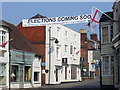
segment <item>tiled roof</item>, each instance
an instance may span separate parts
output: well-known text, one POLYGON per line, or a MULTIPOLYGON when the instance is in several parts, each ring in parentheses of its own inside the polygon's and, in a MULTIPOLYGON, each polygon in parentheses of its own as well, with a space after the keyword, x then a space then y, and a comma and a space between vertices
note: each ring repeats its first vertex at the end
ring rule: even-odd
POLYGON ((37 50, 26 38, 18 29, 15 25, 12 24, 5 21, 2 21, 7 25, 8 25, 11 30, 10 34, 10 38, 14 38, 12 39, 14 40, 10 41, 10 49, 15 49, 25 51, 31 52, 35 52, 35 54, 40 56, 40 55, 37 50))
POLYGON ((95 48, 91 45, 89 39, 87 43, 88 50, 94 50, 95 48))
POLYGON ((48 18, 39 14, 38 14, 34 16, 29 19, 38 18, 48 18))
MULTIPOLYGON (((102 16, 100 20, 100 22, 110 21, 109 20, 111 19, 106 16, 107 15, 102 14, 102 16)), ((112 18, 113 18, 113 12, 105 12, 105 14, 106 14, 112 18)))

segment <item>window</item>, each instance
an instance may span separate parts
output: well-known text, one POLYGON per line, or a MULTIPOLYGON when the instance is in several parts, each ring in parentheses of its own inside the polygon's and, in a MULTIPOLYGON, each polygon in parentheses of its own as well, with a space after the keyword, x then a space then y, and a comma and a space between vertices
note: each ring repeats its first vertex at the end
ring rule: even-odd
POLYGON ((65 36, 67 40, 68 38, 68 33, 69 32, 65 31, 65 36))
POLYGON ((6 85, 6 64, 0 64, 0 85, 6 85))
POLYGON ((74 46, 70 45, 70 54, 74 53, 73 52, 73 47, 74 46))
POLYGON ((31 79, 31 67, 29 66, 25 66, 25 72, 24 81, 30 81, 31 79))
POLYGON ((74 40, 76 43, 76 34, 74 34, 74 40))
POLYGON ((74 47, 74 60, 78 59, 77 58, 76 51, 76 47, 74 47))
POLYGON ((118 34, 120 31, 120 15, 119 13, 118 19, 119 23, 118 21, 119 24, 117 24, 118 26, 118 34))
POLYGON ((11 82, 18 82, 19 80, 19 74, 18 65, 12 65, 11 68, 11 82))
POLYGON ((60 50, 60 48, 58 46, 56 49, 56 58, 59 58, 60 50))
POLYGON ((67 58, 62 58, 62 63, 66 63, 67 65, 67 58))
POLYGON ((39 81, 39 72, 34 72, 34 81, 39 81))
MULTIPOLYGON (((0 44, 1 46, 3 42, 4 44, 6 40, 6 32, 5 31, 1 31, 0 34, 0 44)), ((5 47, 4 45, 3 47, 5 47)))
POLYGON ((102 27, 102 42, 108 42, 109 40, 108 30, 108 26, 104 27, 102 27))
POLYGON ((74 54, 76 54, 76 47, 74 47, 74 54))
POLYGON ((113 26, 110 26, 110 41, 112 41, 113 37, 113 26))
POLYGON ((103 59, 103 75, 109 75, 109 56, 104 56, 103 59))
POLYGON ((68 45, 65 45, 65 52, 67 52, 68 45))
POLYGON ((6 51, 0 51, 0 57, 4 57, 6 51))
POLYGON ((115 57, 111 56, 111 75, 113 75, 114 71, 114 58, 115 57))
POLYGON ((57 38, 59 42, 60 40, 60 27, 57 27, 57 38))
POLYGON ((80 62, 84 62, 84 57, 80 57, 80 62))

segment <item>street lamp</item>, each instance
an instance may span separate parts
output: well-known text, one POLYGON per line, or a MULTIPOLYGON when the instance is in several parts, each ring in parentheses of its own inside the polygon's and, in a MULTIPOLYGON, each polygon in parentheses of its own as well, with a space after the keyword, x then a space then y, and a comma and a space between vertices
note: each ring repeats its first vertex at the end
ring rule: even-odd
POLYGON ((50 26, 48 32, 49 30, 49 77, 48 82, 50 85, 50 78, 51 66, 51 41, 55 40, 54 44, 55 42, 56 44, 59 43, 58 39, 53 37, 51 37, 51 28, 50 26))

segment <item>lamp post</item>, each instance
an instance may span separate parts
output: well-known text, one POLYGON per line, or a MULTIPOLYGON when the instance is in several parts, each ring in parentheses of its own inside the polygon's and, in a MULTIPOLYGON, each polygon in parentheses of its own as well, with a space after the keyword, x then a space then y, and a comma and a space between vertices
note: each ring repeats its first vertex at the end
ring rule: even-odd
POLYGON ((85 57, 80 57, 80 62, 81 74, 82 74, 81 77, 83 77, 83 71, 81 70, 83 70, 84 58, 85 57))
POLYGON ((49 27, 49 79, 48 83, 50 84, 50 77, 51 65, 50 67, 51 63, 51 42, 50 44, 51 40, 50 42, 51 32, 51 27, 49 27))
POLYGON ((60 42, 56 39, 57 38, 51 37, 51 28, 50 26, 48 32, 49 30, 49 77, 48 82, 50 85, 50 80, 51 74, 50 76, 51 72, 51 41, 55 40, 56 45, 58 43, 60 42))
POLYGON ((9 55, 9 90, 11 90, 10 87, 11 89, 11 84, 10 86, 11 82, 11 58, 10 45, 10 35, 11 29, 9 27, 9 37, 8 35, 9 39, 9 43, 8 47, 9 55))

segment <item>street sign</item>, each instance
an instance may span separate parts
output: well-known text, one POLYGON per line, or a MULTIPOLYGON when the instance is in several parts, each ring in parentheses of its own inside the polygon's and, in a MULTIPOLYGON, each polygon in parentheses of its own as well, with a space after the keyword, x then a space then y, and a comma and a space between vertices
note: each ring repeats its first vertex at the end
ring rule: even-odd
POLYGON ((42 66, 46 66, 46 63, 44 62, 41 63, 42 66))

